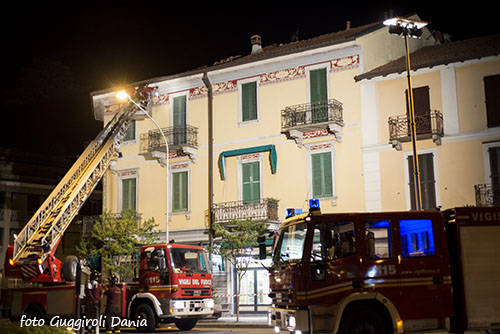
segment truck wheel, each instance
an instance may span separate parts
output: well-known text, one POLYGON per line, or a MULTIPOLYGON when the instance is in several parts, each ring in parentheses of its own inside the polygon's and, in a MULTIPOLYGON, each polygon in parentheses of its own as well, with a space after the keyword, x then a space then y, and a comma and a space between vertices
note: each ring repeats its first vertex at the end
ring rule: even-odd
POLYGON ((79 264, 79 259, 75 256, 67 256, 64 261, 63 266, 63 272, 64 278, 66 281, 73 282, 76 280, 77 272, 77 268, 79 264))
POLYGON ((184 319, 175 319, 174 322, 177 328, 182 331, 188 331, 195 327, 196 323, 197 323, 198 319, 194 318, 186 318, 184 319))
POLYGON ((348 314, 342 317, 342 319, 339 330, 339 334, 387 334, 391 332, 387 327, 385 322, 381 315, 380 315, 370 308, 358 308, 354 309, 351 309, 348 314))
POLYGON ((136 326, 137 332, 154 332, 157 324, 157 321, 156 316, 152 308, 147 304, 141 304, 135 309, 134 316, 134 320, 139 320, 139 324, 141 319, 146 319, 146 325, 144 326, 136 326))

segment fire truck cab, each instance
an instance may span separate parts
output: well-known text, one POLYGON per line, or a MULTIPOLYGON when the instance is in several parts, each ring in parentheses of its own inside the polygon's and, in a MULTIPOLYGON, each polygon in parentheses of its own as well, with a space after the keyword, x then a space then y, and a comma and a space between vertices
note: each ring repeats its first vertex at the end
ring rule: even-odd
POLYGON ((458 330, 477 328, 492 329, 500 319, 499 299, 500 266, 499 257, 500 223, 498 219, 477 223, 472 227, 478 230, 471 233, 471 212, 466 220, 463 212, 457 220, 455 211, 448 212, 446 220, 440 211, 321 214, 317 199, 308 213, 291 216, 282 223, 274 247, 270 279, 272 303, 269 314, 269 321, 276 331, 285 330, 295 333, 357 333, 366 330, 371 333, 400 333, 404 331, 448 327, 452 318, 451 326, 458 330), (474 306, 467 304, 467 308, 476 312, 473 316, 455 311, 465 309, 467 291, 480 282, 482 287, 475 287, 475 292, 482 294, 474 299, 474 306), (468 283, 464 285, 465 272, 475 270, 468 283), (460 257, 467 253, 467 263, 460 257), (472 270, 469 263, 477 263, 472 270), (450 248, 453 257, 450 262, 450 248))
MULTIPOLYGON (((120 299, 121 317, 130 320, 130 327, 135 327, 141 331, 153 332, 160 322, 167 323, 174 323, 181 330, 189 330, 193 328, 199 319, 213 315, 214 309, 214 300, 212 296, 212 279, 205 250, 199 246, 175 244, 157 244, 141 246, 138 281, 130 282, 123 282, 118 285, 121 291, 120 299)), ((11 317, 19 320, 23 315, 31 319, 42 319, 71 318, 82 314, 79 301, 84 297, 83 288, 88 283, 88 275, 78 275, 77 281, 70 281, 47 284, 41 283, 33 278, 34 283, 29 283, 25 286, 4 291, 11 317)), ((9 277, 20 277, 24 266, 15 264, 11 257, 5 259, 5 270, 9 277)), ((101 303, 101 315, 103 313, 106 302, 104 299, 101 303)), ((7 254, 12 256, 12 247, 7 254)))

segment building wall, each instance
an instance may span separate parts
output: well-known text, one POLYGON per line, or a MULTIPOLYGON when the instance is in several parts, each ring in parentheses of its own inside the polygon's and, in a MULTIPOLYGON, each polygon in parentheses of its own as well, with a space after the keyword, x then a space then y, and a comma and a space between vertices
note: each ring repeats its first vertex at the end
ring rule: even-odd
MULTIPOLYGON (((444 208, 476 204, 474 184, 490 183, 488 169, 489 163, 487 149, 488 145, 500 146, 500 128, 487 128, 484 82, 483 77, 500 73, 500 59, 492 58, 472 61, 416 71, 412 76, 413 87, 430 86, 430 110, 439 110, 443 113, 444 135, 439 146, 430 139, 417 140, 418 153, 433 153, 436 191, 436 205, 444 208)), ((376 104, 377 122, 376 128, 371 124, 366 124, 367 133, 372 133, 373 145, 365 145, 363 150, 378 157, 378 165, 372 167, 371 171, 378 173, 380 181, 378 191, 381 201, 380 210, 406 210, 410 208, 407 157, 412 154, 411 142, 403 142, 401 151, 395 150, 389 143, 389 135, 388 120, 390 116, 406 114, 405 95, 407 80, 405 74, 389 76, 385 78, 376 78, 361 84, 365 86, 375 85, 375 94, 368 100, 376 104)))
MULTIPOLYGON (((361 148, 361 116, 360 85, 353 80, 354 76, 359 74, 360 51, 357 46, 311 55, 260 67, 237 69, 233 72, 208 74, 214 86, 214 203, 228 202, 241 200, 241 163, 250 156, 227 157, 225 161, 225 180, 221 180, 218 159, 221 152, 264 145, 275 145, 278 157, 276 174, 272 174, 267 151, 252 157, 261 161, 261 198, 275 198, 279 200, 279 217, 283 220, 286 207, 305 208, 311 195, 311 175, 309 153, 328 146, 334 157, 334 170, 333 174, 337 198, 322 199, 322 207, 326 212, 343 211, 361 211, 365 210, 363 179, 363 169, 361 148), (344 126, 341 139, 326 131, 309 133, 305 136, 301 145, 281 132, 281 110, 288 106, 307 103, 309 99, 308 70, 327 66, 328 86, 328 97, 340 101, 343 105, 344 126), (244 123, 239 120, 240 100, 239 84, 257 79, 258 103, 258 120, 244 123)), ((195 160, 185 157, 170 158, 170 169, 180 165, 187 165, 190 174, 190 214, 171 214, 169 225, 170 231, 206 227, 206 211, 208 207, 208 158, 207 95, 198 93, 204 88, 200 79, 188 78, 184 87, 180 79, 159 93, 168 96, 162 104, 156 104, 152 110, 153 116, 162 127, 168 127, 171 121, 173 95, 187 94, 187 124, 198 127, 198 147, 195 160)), ((119 183, 121 172, 136 171, 138 178, 137 208, 144 218, 154 217, 160 224, 160 230, 165 230, 166 190, 166 170, 154 159, 140 154, 140 135, 156 127, 147 118, 136 121, 136 142, 124 143, 120 149, 123 156, 114 163, 115 172, 107 171, 105 185, 105 208, 111 211, 118 211, 120 202, 119 183)), ((112 117, 110 113, 105 115, 105 123, 112 117)))

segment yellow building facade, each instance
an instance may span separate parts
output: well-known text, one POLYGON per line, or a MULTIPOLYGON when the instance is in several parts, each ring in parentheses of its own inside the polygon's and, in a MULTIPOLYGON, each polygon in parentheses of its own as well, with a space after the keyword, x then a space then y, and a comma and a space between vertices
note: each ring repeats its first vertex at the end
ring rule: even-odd
MULTIPOLYGON (((213 195, 215 221, 243 217, 236 211, 246 212, 251 217, 254 209, 271 221, 277 222, 285 217, 285 208, 307 208, 308 199, 319 196, 323 211, 366 211, 363 160, 362 88, 354 77, 404 53, 380 22, 285 45, 263 47, 253 44, 257 49, 248 56, 224 61, 202 70, 183 73, 173 76, 148 80, 149 86, 156 89, 150 114, 168 134, 169 148, 168 171, 162 154, 165 150, 155 126, 149 119, 138 113, 132 129, 121 146, 122 157, 116 160, 105 176, 103 188, 105 209, 116 213, 131 205, 145 218, 154 217, 163 232, 166 228, 167 199, 170 207, 168 226, 172 238, 179 241, 192 242, 206 239, 208 203, 208 89, 203 80, 203 74, 210 80, 213 92, 213 195), (173 134, 180 115, 185 134, 173 134), (178 186, 188 190, 179 195, 178 186), (260 147, 269 149, 255 152, 260 147)), ((95 117, 106 124, 120 107, 111 91, 92 93, 95 117)), ((413 42, 413 49, 428 44, 432 37, 413 42)))
MULTIPOLYGON (((466 205, 491 205, 498 202, 498 169, 497 158, 500 139, 498 96, 500 89, 500 59, 496 50, 491 50, 490 45, 498 45, 500 38, 496 36, 489 36, 469 40, 423 48, 411 54, 414 70, 411 75, 415 104, 418 149, 423 203, 424 208, 447 208, 466 205)), ((363 160, 365 167, 365 189, 367 210, 380 211, 414 209, 412 158, 413 152, 408 132, 407 91, 408 83, 403 58, 360 75, 355 79, 361 86, 364 109, 362 113, 365 121, 363 128, 363 160)))

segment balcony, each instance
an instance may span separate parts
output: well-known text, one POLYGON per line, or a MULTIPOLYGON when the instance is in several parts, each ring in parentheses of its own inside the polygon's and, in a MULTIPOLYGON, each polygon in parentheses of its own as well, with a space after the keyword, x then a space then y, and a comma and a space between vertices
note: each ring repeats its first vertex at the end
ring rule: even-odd
POLYGON ((483 207, 496 206, 500 206, 500 185, 493 186, 490 184, 478 184, 474 186, 475 192, 476 206, 483 207))
POLYGON ((308 103, 290 106, 281 111, 281 129, 282 133, 286 133, 291 139, 292 137, 301 148, 302 145, 303 133, 312 131, 325 130, 335 135, 336 139, 340 142, 342 138, 343 116, 343 108, 342 103, 334 99, 317 103, 308 103))
MULTIPOLYGON (((428 114, 422 115, 416 115, 415 121, 417 140, 431 138, 437 145, 441 145, 441 139, 443 136, 443 117, 441 112, 437 110, 431 110, 428 114)), ((389 117, 388 123, 389 125, 389 133, 390 137, 389 141, 396 150, 402 150, 401 143, 411 141, 411 129, 409 116, 405 114, 406 115, 393 116, 389 117)))
MULTIPOLYGON (((198 127, 187 125, 182 127, 175 127, 161 128, 167 140, 169 148, 169 153, 178 152, 182 154, 187 155, 195 162, 198 145, 197 137, 198 135, 198 127)), ((140 139, 140 148, 141 154, 151 154, 153 157, 161 159, 166 151, 164 140, 159 130, 151 130, 146 133, 141 134, 140 139)))
POLYGON ((250 203, 245 203, 242 201, 236 201, 219 203, 213 204, 214 223, 229 224, 234 220, 242 220, 251 219, 257 221, 264 221, 270 223, 278 223, 278 200, 267 198, 250 203))

